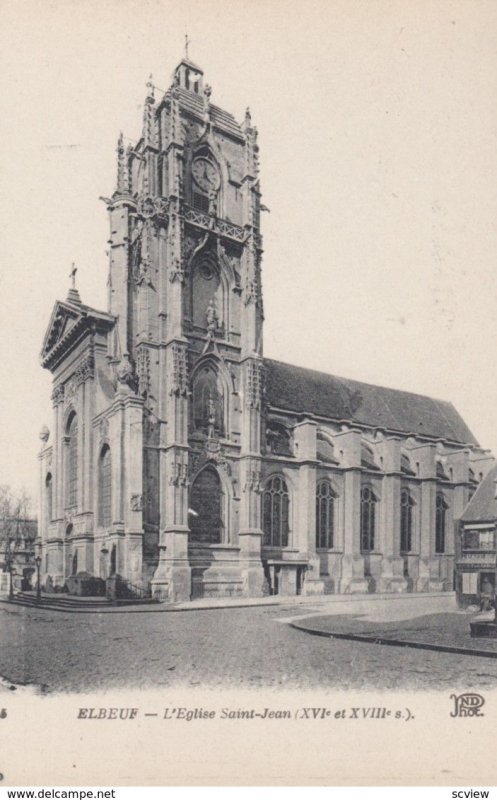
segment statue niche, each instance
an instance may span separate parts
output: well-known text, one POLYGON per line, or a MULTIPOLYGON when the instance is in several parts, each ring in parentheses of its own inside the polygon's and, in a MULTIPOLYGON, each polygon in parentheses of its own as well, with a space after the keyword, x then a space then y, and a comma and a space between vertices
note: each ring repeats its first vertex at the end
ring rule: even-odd
POLYGON ((210 254, 204 254, 193 262, 191 273, 191 302, 190 317, 194 326, 218 335, 222 335, 225 327, 224 301, 225 295, 224 288, 219 269, 216 259, 210 254))
POLYGON ((225 433, 224 416, 224 392, 216 370, 211 364, 206 364, 196 375, 193 386, 193 426, 195 431, 205 433, 209 438, 224 437, 225 433))

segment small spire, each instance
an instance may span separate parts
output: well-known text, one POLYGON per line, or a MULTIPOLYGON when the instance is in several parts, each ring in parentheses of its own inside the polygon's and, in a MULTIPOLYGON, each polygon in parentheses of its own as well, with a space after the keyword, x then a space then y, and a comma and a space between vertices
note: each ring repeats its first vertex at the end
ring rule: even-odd
POLYGON ((189 58, 189 54, 188 50, 189 48, 190 40, 187 33, 185 35, 185 58, 187 59, 189 58))
POLYGON ((149 80, 146 85, 148 90, 144 106, 143 125, 143 137, 145 146, 151 146, 155 147, 157 143, 156 138, 156 124, 154 114, 155 99, 154 98, 154 86, 152 80, 152 75, 150 75, 149 80))
POLYGON ((148 90, 148 95, 147 99, 155 100, 154 99, 154 91, 155 87, 153 81, 153 76, 154 75, 150 74, 149 79, 146 85, 149 91, 148 90))
POLYGON ((129 178, 127 164, 127 156, 124 144, 124 139, 122 131, 119 136, 117 147, 117 187, 116 185, 117 192, 121 194, 127 192, 129 188, 128 184, 129 182, 129 178))
POLYGON ((72 262, 71 271, 69 275, 71 282, 67 298, 67 302, 78 305, 81 305, 81 299, 78 291, 76 287, 76 278, 77 268, 74 262, 72 262))

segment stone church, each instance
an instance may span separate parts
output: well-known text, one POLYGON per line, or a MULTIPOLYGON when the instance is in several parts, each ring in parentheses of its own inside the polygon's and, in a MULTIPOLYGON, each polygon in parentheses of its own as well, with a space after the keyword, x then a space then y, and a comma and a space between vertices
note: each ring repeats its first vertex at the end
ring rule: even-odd
POLYGON ((200 597, 256 597, 268 594, 379 593, 453 590, 455 530, 472 490, 494 463, 450 403, 411 393, 369 385, 271 360, 263 356, 261 199, 257 135, 248 110, 242 123, 213 103, 201 69, 185 57, 176 68, 170 88, 159 98, 148 84, 141 139, 131 147, 118 138, 116 191, 106 201, 110 227, 107 311, 85 306, 73 281, 66 302, 56 301, 42 348, 41 364, 53 374, 53 426, 43 430, 40 458, 40 529, 43 583, 62 587, 71 575, 87 574, 104 580, 115 575, 162 601, 175 602, 200 597))

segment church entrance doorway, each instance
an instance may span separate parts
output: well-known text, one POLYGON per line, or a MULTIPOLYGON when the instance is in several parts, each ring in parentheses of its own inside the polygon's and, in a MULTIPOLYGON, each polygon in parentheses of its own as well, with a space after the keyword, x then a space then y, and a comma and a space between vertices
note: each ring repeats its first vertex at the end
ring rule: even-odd
POLYGON ((196 478, 192 486, 190 505, 190 545, 217 544, 222 543, 223 523, 223 495, 219 476, 215 468, 208 466, 196 478))
POLYGON ((189 541, 189 557, 191 569, 191 595, 192 599, 204 598, 206 591, 206 582, 209 576, 209 568, 214 560, 213 554, 211 549, 212 545, 221 544, 224 539, 224 524, 223 520, 224 498, 220 479, 216 469, 209 465, 198 474, 192 485, 190 496, 189 519, 190 534, 189 541))

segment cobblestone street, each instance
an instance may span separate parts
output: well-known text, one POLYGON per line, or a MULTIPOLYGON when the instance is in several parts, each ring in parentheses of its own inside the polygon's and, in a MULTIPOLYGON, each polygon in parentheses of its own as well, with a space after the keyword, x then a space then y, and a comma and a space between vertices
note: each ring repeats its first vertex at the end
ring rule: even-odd
POLYGON ((231 608, 170 613, 70 613, 3 605, 0 609, 0 676, 15 684, 32 684, 47 692, 98 690, 125 687, 151 688, 177 685, 244 688, 263 687, 285 688, 402 689, 473 689, 497 686, 497 661, 486 658, 416 650, 316 637, 290 627, 286 622, 290 617, 315 616, 318 608, 274 607, 231 608))

